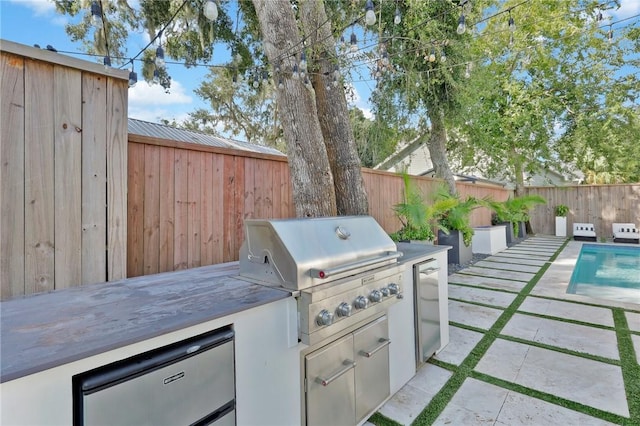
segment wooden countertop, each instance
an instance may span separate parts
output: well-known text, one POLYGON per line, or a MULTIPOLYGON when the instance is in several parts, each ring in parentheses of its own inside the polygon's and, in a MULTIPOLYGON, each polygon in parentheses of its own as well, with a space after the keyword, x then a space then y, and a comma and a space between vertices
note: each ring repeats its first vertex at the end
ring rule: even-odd
POLYGON ((150 275, 105 283, 88 285, 8 300, 0 303, 1 339, 1 369, 0 382, 4 382, 195 325, 289 297, 291 293, 283 289, 261 286, 238 278, 238 262, 232 262, 179 271, 150 275))

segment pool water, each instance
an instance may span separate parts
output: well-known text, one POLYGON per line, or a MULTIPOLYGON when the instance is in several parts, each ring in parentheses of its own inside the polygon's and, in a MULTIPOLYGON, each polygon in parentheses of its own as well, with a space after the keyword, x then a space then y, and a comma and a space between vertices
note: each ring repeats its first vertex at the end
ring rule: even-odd
POLYGON ((607 245, 583 244, 582 248, 575 267, 567 291, 569 293, 625 302, 640 303, 640 247, 607 245))

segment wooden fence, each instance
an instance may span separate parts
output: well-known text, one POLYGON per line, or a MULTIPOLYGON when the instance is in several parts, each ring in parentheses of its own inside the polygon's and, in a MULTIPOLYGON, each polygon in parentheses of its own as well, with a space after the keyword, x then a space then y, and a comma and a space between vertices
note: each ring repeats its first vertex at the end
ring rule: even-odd
POLYGON ((2 211, 0 223, 0 276, 1 298, 52 290, 70 286, 124 278, 126 274, 126 220, 127 106, 128 72, 118 70, 107 70, 102 66, 51 52, 2 40, 0 44, 1 91, 0 198, 2 211))
POLYGON ((531 222, 534 233, 555 235, 555 206, 559 204, 568 205, 570 212, 567 217, 568 236, 572 235, 573 222, 594 224, 597 236, 608 239, 612 239, 612 223, 618 222, 640 224, 640 184, 632 184, 628 185, 591 185, 556 187, 529 187, 525 188, 525 194, 537 194, 547 199, 547 204, 538 206, 531 212, 531 222))
MULTIPOLYGON (((127 273, 129 277, 237 260, 240 246, 244 238, 243 221, 249 218, 289 218, 294 216, 288 164, 285 157, 155 139, 136 135, 129 135, 128 214, 128 251, 127 273)), ((398 174, 362 169, 370 205, 370 213, 387 232, 396 231, 400 225, 391 207, 402 200, 403 180, 398 174)), ((507 199, 511 191, 489 186, 461 183, 457 186, 462 196, 472 195, 478 197, 490 196, 497 200, 507 199)), ((414 181, 428 200, 429 195, 442 183, 432 178, 415 177, 414 181)), ((479 208, 472 214, 473 225, 486 225, 490 223, 490 212, 479 208)))

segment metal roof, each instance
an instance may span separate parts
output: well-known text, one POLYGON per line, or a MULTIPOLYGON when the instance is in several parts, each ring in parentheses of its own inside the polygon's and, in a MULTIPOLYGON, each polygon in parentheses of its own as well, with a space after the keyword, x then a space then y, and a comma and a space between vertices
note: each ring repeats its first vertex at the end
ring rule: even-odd
POLYGON ((219 137, 194 131, 174 128, 166 125, 128 118, 128 133, 137 135, 170 140, 183 142, 194 143, 210 146, 225 148, 236 149, 259 153, 284 156, 282 152, 270 147, 219 137))

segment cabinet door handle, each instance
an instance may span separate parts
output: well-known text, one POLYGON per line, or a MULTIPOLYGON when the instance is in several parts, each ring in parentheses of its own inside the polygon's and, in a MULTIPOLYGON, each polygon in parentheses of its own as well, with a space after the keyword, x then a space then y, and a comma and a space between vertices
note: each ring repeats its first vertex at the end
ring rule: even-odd
POLYGON ((356 362, 349 360, 345 360, 342 364, 346 366, 344 368, 338 371, 329 377, 324 379, 320 377, 316 378, 316 382, 321 384, 323 386, 327 386, 334 381, 347 372, 352 369, 356 366, 356 362))
POLYGON ((388 339, 384 338, 380 338, 379 341, 380 344, 373 349, 367 352, 368 351, 360 351, 360 355, 361 355, 368 358, 372 357, 373 355, 387 346, 392 342, 388 339))
POLYGON ((431 268, 427 268, 424 270, 420 271, 421 274, 429 274, 435 272, 440 271, 441 268, 439 267, 429 267, 431 268))

